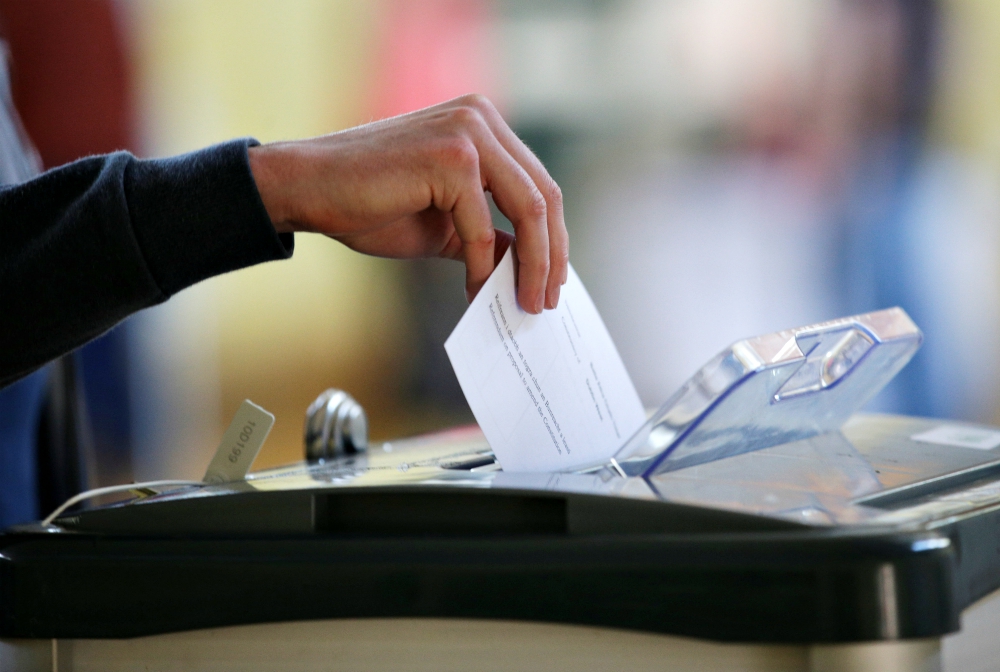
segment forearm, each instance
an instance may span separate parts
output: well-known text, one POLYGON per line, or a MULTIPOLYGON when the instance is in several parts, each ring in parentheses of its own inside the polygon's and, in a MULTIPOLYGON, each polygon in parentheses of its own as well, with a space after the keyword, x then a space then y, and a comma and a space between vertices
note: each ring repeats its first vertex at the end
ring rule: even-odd
POLYGON ((105 331, 130 314, 161 301, 204 278, 258 263, 291 255, 292 237, 277 235, 258 195, 247 160, 246 141, 236 141, 186 155, 165 160, 141 161, 125 153, 88 158, 51 171, 16 187, 0 188, 0 385, 6 384, 105 331))

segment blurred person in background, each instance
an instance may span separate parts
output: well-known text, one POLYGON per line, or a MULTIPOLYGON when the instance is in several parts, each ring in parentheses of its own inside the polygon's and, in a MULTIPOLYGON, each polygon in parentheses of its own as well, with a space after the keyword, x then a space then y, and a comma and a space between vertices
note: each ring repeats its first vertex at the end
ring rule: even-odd
POLYGON ((566 193, 586 192, 577 214, 585 217, 577 245, 591 290, 648 406, 661 404, 693 371, 728 343, 747 336, 900 304, 926 333, 923 351, 873 403, 873 409, 912 414, 988 420, 995 409, 1000 336, 997 195, 989 174, 934 147, 927 138, 941 11, 933 0, 839 0, 810 7, 760 0, 735 13, 737 3, 687 3, 685 16, 649 10, 647 24, 663 16, 681 25, 693 47, 688 56, 731 71, 717 79, 735 91, 717 97, 728 102, 717 127, 662 155, 635 153, 622 160, 606 153, 591 164, 587 182, 566 193), (605 236, 608 221, 617 222, 619 235, 605 236))
POLYGON ((991 420, 998 396, 997 375, 1000 371, 1000 271, 1000 228, 995 178, 974 164, 936 146, 928 135, 942 28, 942 10, 934 0, 881 0, 846 4, 840 32, 856 49, 842 47, 828 58, 829 85, 825 102, 831 103, 840 88, 841 121, 831 121, 830 138, 842 145, 834 162, 837 200, 831 209, 832 226, 837 236, 838 262, 833 280, 844 311, 859 312, 895 305, 904 307, 926 334, 923 348, 883 394, 878 409, 925 416, 991 420))
POLYGON ((440 256, 465 262, 467 297, 471 300, 514 238, 493 228, 486 191, 513 225, 518 239, 519 274, 518 301, 529 313, 555 307, 567 273, 568 245, 559 190, 537 158, 519 141, 485 97, 468 96, 421 111, 312 140, 259 145, 251 139, 237 140, 172 159, 141 162, 125 152, 89 157, 44 173, 15 113, 4 60, 0 66, 0 170, 0 210, 0 305, 6 318, 0 340, 0 460, 0 528, 40 515, 39 483, 53 470, 71 492, 83 486, 79 440, 63 441, 56 463, 46 463, 35 446, 45 396, 66 395, 56 422, 80 422, 79 392, 70 360, 63 360, 62 369, 46 363, 106 331, 132 312, 160 302, 188 286, 217 274, 292 255, 294 231, 320 232, 362 253, 397 258, 440 256), (68 471, 58 459, 76 464, 68 471))

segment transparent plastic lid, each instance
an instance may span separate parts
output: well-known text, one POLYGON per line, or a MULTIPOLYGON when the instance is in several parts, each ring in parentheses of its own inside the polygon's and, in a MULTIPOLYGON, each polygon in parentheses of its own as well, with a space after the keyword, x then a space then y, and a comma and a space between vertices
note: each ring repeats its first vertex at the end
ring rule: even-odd
POLYGON ((615 464, 627 475, 649 476, 836 431, 891 380, 915 354, 923 339, 920 331, 902 308, 892 308, 738 341, 711 360, 676 392, 614 456, 615 464))

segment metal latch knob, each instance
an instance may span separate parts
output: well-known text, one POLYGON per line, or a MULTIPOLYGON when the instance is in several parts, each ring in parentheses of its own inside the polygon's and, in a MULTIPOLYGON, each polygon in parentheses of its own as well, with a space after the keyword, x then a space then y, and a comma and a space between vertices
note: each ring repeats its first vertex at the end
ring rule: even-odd
POLYGON ((332 388, 324 392, 307 408, 304 431, 305 454, 308 461, 321 461, 366 451, 368 444, 368 424, 364 409, 356 400, 344 391, 332 388))

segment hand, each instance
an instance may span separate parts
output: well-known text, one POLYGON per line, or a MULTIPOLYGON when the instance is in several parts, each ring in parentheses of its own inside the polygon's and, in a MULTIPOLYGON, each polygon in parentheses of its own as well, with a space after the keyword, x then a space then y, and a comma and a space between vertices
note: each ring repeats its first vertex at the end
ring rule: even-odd
POLYGON ((490 191, 499 210, 514 224, 518 257, 518 302, 530 314, 557 306, 561 286, 567 279, 568 239, 563 216, 561 192, 536 156, 519 140, 486 97, 470 95, 415 112, 313 139, 264 145, 250 149, 250 165, 266 209, 278 232, 307 231, 323 233, 360 252, 383 257, 406 258, 436 256, 465 261, 467 297, 471 302, 512 241, 509 234, 494 229, 485 192, 490 191))

